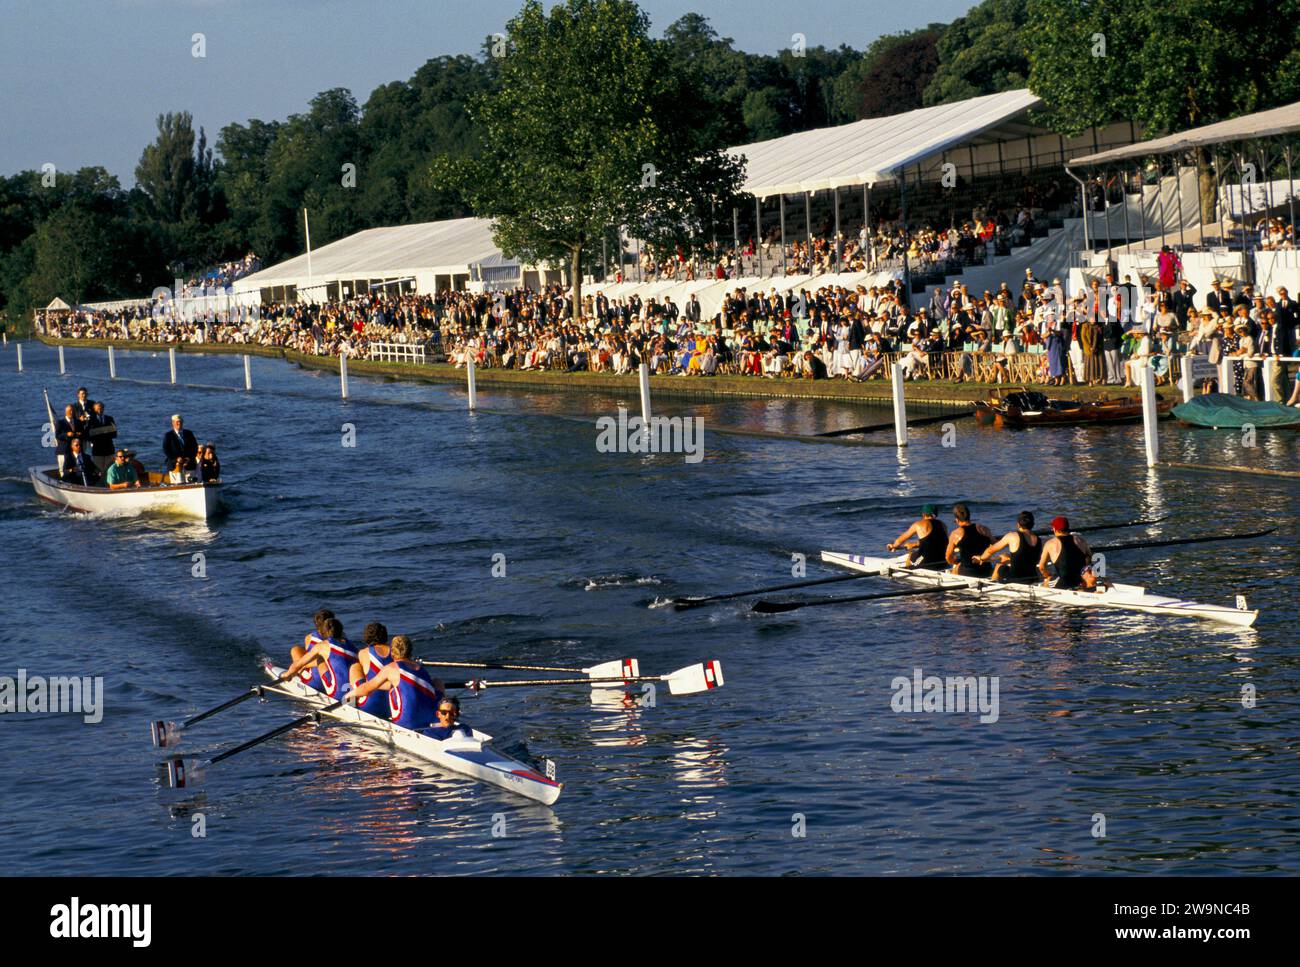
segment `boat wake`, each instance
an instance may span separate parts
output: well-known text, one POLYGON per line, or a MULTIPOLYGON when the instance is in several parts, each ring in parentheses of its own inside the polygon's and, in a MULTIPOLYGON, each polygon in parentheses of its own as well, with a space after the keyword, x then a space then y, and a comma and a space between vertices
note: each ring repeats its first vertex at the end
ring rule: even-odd
POLYGON ((657 576, 632 574, 613 574, 609 575, 601 575, 589 578, 575 578, 563 583, 564 587, 580 587, 587 591, 591 591, 627 587, 656 586, 662 584, 662 580, 657 576))

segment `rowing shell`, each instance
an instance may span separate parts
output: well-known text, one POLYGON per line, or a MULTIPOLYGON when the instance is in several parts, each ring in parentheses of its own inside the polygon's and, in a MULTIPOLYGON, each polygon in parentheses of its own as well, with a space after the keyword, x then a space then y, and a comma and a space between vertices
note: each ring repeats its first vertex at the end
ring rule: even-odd
POLYGON ((953 574, 949 571, 909 570, 904 567, 908 557, 884 558, 822 551, 823 562, 858 572, 881 575, 905 583, 926 586, 965 586, 982 594, 1006 598, 1024 598, 1074 606, 1121 609, 1156 614, 1199 618, 1242 627, 1251 627, 1260 612, 1246 608, 1244 596, 1238 598, 1238 608, 1204 604, 1148 593, 1140 586, 1121 584, 1096 592, 1044 587, 1040 584, 998 583, 984 579, 953 574))
MULTIPOLYGON (((472 737, 460 735, 446 740, 438 740, 351 706, 344 705, 323 713, 333 719, 352 725, 364 726, 366 734, 387 745, 432 763, 448 771, 470 776, 532 800, 551 806, 558 798, 563 787, 524 764, 489 747, 491 736, 472 729, 472 737)), ((280 691, 320 709, 334 703, 332 699, 295 679, 280 683, 271 690, 280 691)), ((284 670, 268 663, 264 668, 270 677, 279 678, 284 670)))

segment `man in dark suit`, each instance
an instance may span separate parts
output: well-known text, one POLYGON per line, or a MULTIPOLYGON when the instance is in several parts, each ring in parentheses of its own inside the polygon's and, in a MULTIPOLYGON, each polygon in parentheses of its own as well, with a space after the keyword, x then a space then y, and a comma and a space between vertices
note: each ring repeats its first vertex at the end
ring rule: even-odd
POLYGON ((76 438, 71 442, 70 451, 65 461, 61 476, 64 482, 79 484, 83 486, 97 486, 101 478, 101 474, 88 453, 84 452, 81 438, 76 438))
POLYGON ((75 414, 78 420, 84 423, 88 420, 92 412, 93 402, 89 399, 87 388, 83 386, 78 388, 77 397, 73 404, 75 414))
POLYGON ((59 472, 62 472, 71 451, 71 442, 84 440, 85 425, 76 415, 74 404, 70 404, 65 407, 65 416, 57 421, 55 428, 57 447, 56 452, 59 472))
POLYGON ((1231 312, 1232 300, 1230 292, 1225 292, 1221 281, 1217 278, 1213 281, 1211 292, 1207 294, 1206 301, 1207 308, 1216 316, 1222 311, 1231 312))
POLYGON ((1178 319, 1180 330, 1186 330, 1189 311, 1195 308, 1193 298, 1198 290, 1185 278, 1180 281, 1178 289, 1172 294, 1170 307, 1178 319))
POLYGON ((186 462, 187 469, 193 469, 196 463, 198 447, 197 439, 193 432, 184 428, 182 415, 178 413, 172 416, 172 429, 164 436, 163 447, 168 468, 173 467, 177 459, 183 457, 186 462))
POLYGON ((701 320, 701 315, 702 311, 700 303, 696 294, 692 293, 690 298, 685 307, 685 315, 688 320, 693 323, 699 323, 701 320))
POLYGON ((113 418, 107 415, 102 401, 95 401, 92 405, 92 411, 85 425, 85 433, 91 456, 97 468, 103 473, 114 463, 116 448, 114 442, 117 432, 113 418))

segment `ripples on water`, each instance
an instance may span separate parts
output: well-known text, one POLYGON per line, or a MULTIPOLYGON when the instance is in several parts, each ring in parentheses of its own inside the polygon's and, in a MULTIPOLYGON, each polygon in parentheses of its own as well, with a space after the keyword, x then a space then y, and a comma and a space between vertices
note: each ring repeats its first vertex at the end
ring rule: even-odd
MULTIPOLYGON (((840 873, 1295 872, 1298 671, 1289 614, 1297 593, 1294 480, 1144 470, 1139 429, 1003 433, 957 422, 956 449, 940 447, 941 426, 914 430, 912 448, 825 446, 707 433, 705 461, 596 453, 594 418, 634 399, 481 391, 482 413, 466 414, 460 389, 351 378, 352 400, 338 401, 336 378, 254 358, 254 394, 107 380, 102 352, 68 350, 71 377, 58 378, 54 351, 28 343, 21 377, 0 354, 0 397, 6 412, 0 494, 4 592, 0 628, 12 648, 3 673, 103 675, 107 710, 99 726, 69 718, 0 717, 8 789, 0 805, 0 834, 16 869, 50 873, 840 873), (656 674, 714 656, 724 662, 727 687, 705 696, 673 697, 660 687, 655 708, 563 689, 504 690, 466 701, 466 716, 512 754, 555 757, 567 790, 552 810, 383 750, 359 734, 328 725, 304 730, 212 768, 201 790, 162 789, 146 723, 208 708, 257 680, 259 655, 282 656, 322 604, 338 611, 354 638, 371 619, 413 636, 425 655, 575 666, 634 654, 656 674), (997 530, 1024 506, 1084 522, 1174 515, 1151 535, 1255 528, 1262 515, 1281 529, 1266 541, 1115 555, 1109 565, 1122 579, 1209 602, 1228 603, 1243 589, 1264 612, 1256 630, 931 596, 760 617, 743 600, 683 613, 645 606, 656 599, 789 582, 791 553, 831 549, 877 549, 909 523, 921 503, 966 500, 997 530), (231 514, 206 526, 148 519, 91 519, 44 510, 31 495, 24 468, 48 458, 39 445, 43 385, 58 403, 84 382, 152 465, 170 411, 220 446, 231 514), (999 676, 1000 719, 890 712, 891 678, 925 674, 999 676), (340 446, 344 422, 356 427, 356 449, 340 446), (195 553, 205 554, 206 580, 191 578, 195 553), (1095 813, 1106 815, 1107 837, 1091 837, 1095 813), (506 577, 492 578, 493 554, 505 554, 506 577), (1257 689, 1256 708, 1242 708, 1242 686, 1257 689), (196 812, 207 822, 206 838, 191 836, 196 812), (312 849, 285 849, 310 834, 312 849)), ((708 425, 812 433, 889 418, 866 408, 808 401, 681 402, 662 399, 655 412, 701 414, 708 425)), ((1297 435, 1262 435, 1260 450, 1242 451, 1236 438, 1162 426, 1164 452, 1185 461, 1296 467, 1297 435)), ((208 754, 288 719, 296 710, 276 700, 228 711, 186 735, 186 753, 208 754)), ((238 358, 180 356, 181 379, 207 386, 242 386, 238 358)), ((119 376, 165 381, 166 354, 121 353, 119 376)))

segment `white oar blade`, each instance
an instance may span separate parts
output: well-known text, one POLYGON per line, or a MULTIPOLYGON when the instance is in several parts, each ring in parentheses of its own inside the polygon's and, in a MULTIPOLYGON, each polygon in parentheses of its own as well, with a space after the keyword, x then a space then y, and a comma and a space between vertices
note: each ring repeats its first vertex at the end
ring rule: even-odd
POLYGON ((181 727, 179 723, 159 720, 151 722, 150 726, 153 745, 160 748, 173 747, 180 743, 181 727))
POLYGON ((639 667, 639 661, 635 658, 626 658, 599 664, 583 669, 584 673, 591 679, 614 679, 621 678, 625 680, 637 678, 640 674, 639 667))
POLYGON ((723 686, 724 682, 721 664, 717 659, 705 662, 681 669, 667 676, 670 694, 690 694, 705 691, 723 686))

